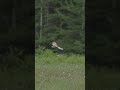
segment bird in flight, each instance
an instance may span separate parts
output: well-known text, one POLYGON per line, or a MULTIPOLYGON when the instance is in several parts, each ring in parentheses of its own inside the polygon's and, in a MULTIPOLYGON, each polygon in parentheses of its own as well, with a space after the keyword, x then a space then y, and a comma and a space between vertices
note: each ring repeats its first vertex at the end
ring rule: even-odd
POLYGON ((61 50, 63 50, 63 48, 59 47, 57 43, 54 41, 52 43, 52 48, 57 48, 61 50))

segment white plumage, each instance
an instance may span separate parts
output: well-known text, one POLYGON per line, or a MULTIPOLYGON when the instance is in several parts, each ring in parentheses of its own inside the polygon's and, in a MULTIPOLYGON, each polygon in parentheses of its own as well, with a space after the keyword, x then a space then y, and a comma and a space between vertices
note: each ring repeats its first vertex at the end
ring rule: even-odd
POLYGON ((59 47, 56 42, 52 42, 52 48, 57 48, 61 50, 63 50, 63 48, 59 47))

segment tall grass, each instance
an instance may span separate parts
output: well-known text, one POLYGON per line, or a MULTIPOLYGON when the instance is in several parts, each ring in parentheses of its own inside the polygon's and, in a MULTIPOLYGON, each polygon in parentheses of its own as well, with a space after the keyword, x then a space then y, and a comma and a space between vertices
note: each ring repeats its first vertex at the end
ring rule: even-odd
POLYGON ((35 56, 35 60, 36 64, 39 63, 73 63, 71 64, 75 63, 80 64, 84 64, 85 63, 85 59, 84 55, 79 55, 73 54, 69 55, 63 54, 58 55, 54 53, 50 50, 47 50, 42 53, 36 53, 35 56))
POLYGON ((35 90, 85 90, 85 77, 84 79, 85 71, 85 57, 82 55, 77 55, 73 54, 69 55, 64 54, 57 56, 57 54, 54 54, 51 50, 47 50, 45 51, 41 53, 42 52, 37 52, 35 56, 35 90))
POLYGON ((107 67, 103 67, 99 69, 101 70, 99 72, 96 67, 91 67, 90 69, 86 71, 87 75, 86 77, 87 83, 87 90, 119 90, 120 88, 120 83, 119 85, 120 79, 120 71, 119 70, 115 70, 115 68, 111 68, 113 69, 107 67), (92 84, 91 82, 92 80, 92 84))
POLYGON ((10 50, 7 50, 9 51, 5 53, 0 56, 0 79, 2 83, 0 83, 0 90, 32 90, 30 89, 34 88, 34 55, 28 54, 24 54, 21 49, 14 48, 10 48, 10 50))

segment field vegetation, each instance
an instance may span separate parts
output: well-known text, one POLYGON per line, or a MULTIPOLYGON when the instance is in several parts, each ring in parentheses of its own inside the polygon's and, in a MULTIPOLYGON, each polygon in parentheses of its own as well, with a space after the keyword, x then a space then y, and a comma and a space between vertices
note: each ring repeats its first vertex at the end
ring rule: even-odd
POLYGON ((67 55, 63 54, 58 56, 59 55, 54 54, 51 50, 47 50, 43 53, 36 53, 35 60, 35 86, 36 90, 85 90, 85 59, 84 55, 73 55, 75 54, 67 55))

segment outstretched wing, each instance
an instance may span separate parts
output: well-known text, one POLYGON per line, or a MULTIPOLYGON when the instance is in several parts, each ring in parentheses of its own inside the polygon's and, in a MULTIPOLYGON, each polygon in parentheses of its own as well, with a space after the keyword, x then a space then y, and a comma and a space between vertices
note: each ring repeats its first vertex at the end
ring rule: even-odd
POLYGON ((58 48, 58 49, 63 50, 63 48, 59 47, 58 48))

